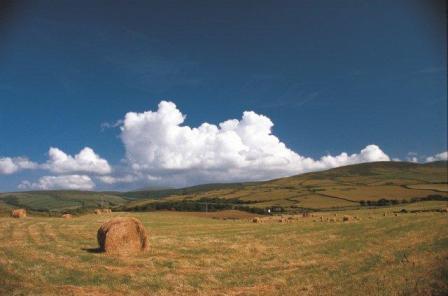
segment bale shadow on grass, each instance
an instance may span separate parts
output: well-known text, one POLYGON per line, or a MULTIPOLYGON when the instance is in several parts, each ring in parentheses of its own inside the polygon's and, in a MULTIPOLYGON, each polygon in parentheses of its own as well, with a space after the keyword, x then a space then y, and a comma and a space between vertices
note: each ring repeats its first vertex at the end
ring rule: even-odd
POLYGON ((98 247, 96 248, 81 248, 82 251, 85 251, 89 253, 102 253, 105 251, 98 247))

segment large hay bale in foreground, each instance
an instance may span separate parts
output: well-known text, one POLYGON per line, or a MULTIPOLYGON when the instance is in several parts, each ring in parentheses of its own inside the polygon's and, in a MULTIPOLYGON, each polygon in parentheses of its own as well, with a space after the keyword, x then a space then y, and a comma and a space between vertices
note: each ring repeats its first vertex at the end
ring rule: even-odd
POLYGON ((25 209, 15 209, 11 211, 11 217, 18 218, 23 218, 27 217, 27 213, 25 209))
POLYGON ((100 250, 110 254, 129 255, 148 250, 149 246, 148 235, 142 223, 138 219, 130 217, 117 217, 106 222, 98 229, 97 238, 100 250))

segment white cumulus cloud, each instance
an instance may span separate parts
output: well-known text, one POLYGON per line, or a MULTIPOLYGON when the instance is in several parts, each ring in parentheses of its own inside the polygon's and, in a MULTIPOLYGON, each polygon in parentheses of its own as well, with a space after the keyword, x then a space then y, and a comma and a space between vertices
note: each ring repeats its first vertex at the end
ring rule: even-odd
POLYGON ((39 178, 37 182, 22 181, 18 187, 21 189, 46 190, 60 189, 83 190, 90 190, 94 188, 95 184, 89 176, 85 175, 64 175, 62 176, 44 176, 39 178))
POLYGON ((444 160, 448 160, 448 151, 445 151, 438 154, 431 156, 430 156, 426 158, 426 162, 440 161, 444 160))
POLYGON ((129 175, 119 176, 109 176, 111 175, 103 176, 99 176, 98 179, 102 182, 107 184, 126 183, 131 183, 136 181, 140 179, 140 177, 135 175, 127 174, 129 175))
POLYGON ((109 174, 112 170, 107 160, 103 159, 90 148, 88 147, 83 148, 79 153, 73 156, 67 154, 61 150, 57 148, 51 147, 48 152, 49 158, 46 164, 42 165, 42 167, 51 171, 55 173, 75 173, 75 172, 99 174, 109 174))
POLYGON ((244 112, 241 120, 233 119, 222 122, 217 125, 204 123, 197 127, 191 127, 183 125, 185 117, 173 102, 163 101, 159 103, 157 111, 147 111, 142 113, 130 112, 126 114, 121 127, 121 137, 126 150, 126 159, 134 172, 149 174, 156 178, 170 178, 174 181, 192 183, 215 181, 250 180, 259 180, 285 176, 311 171, 327 169, 339 166, 364 162, 381 161, 391 160, 377 145, 368 145, 358 153, 352 154, 342 153, 336 156, 328 155, 317 160, 302 156, 290 149, 272 133, 273 123, 269 118, 251 111, 244 112))
POLYGON ((1 158, 0 159, 0 174, 12 174, 18 171, 25 169, 34 169, 38 167, 38 164, 35 163, 29 160, 28 158, 24 157, 3 157, 1 158))

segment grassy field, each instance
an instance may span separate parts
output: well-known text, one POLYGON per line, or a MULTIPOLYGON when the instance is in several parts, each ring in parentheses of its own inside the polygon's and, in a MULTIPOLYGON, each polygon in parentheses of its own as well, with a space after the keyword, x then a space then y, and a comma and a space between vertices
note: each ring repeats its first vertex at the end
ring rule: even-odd
MULTIPOLYGON (((108 216, 86 215, 67 220, 59 218, 33 217, 22 219, 0 217, 0 295, 247 295, 446 295, 448 291, 448 217, 446 213, 430 212, 392 214, 404 207, 318 213, 313 217, 293 219, 291 223, 272 222, 259 224, 250 222, 253 215, 239 212, 201 213, 162 212, 140 213, 115 213, 108 216), (96 234, 98 227, 112 216, 130 216, 139 217, 149 231, 151 248, 148 253, 132 257, 113 257, 90 251, 97 247, 96 234), (343 214, 358 216, 360 221, 340 222, 343 214), (320 222, 319 215, 336 218, 339 222, 320 222)), ((405 205, 408 210, 437 209, 447 206, 445 202, 430 201, 405 205)))

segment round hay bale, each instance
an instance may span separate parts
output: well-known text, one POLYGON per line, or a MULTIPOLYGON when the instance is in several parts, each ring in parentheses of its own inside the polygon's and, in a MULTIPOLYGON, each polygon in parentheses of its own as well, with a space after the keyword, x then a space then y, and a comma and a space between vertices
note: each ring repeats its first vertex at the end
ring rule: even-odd
POLYGON ((11 211, 11 217, 18 218, 23 218, 27 217, 27 213, 25 209, 15 209, 11 211))
POLYGON ((66 219, 70 219, 74 217, 70 214, 64 214, 63 213, 62 218, 66 219))
POLYGON ((345 222, 353 220, 352 219, 352 217, 347 215, 344 215, 342 220, 345 222))
POLYGON ((94 212, 95 214, 99 215, 103 214, 102 213, 101 209, 95 209, 94 212))
POLYGON ((149 247, 148 235, 142 223, 138 219, 130 217, 118 217, 110 220, 101 225, 97 233, 97 238, 99 245, 99 249, 104 252, 111 254, 128 255, 134 254, 143 251, 147 251, 149 247))

